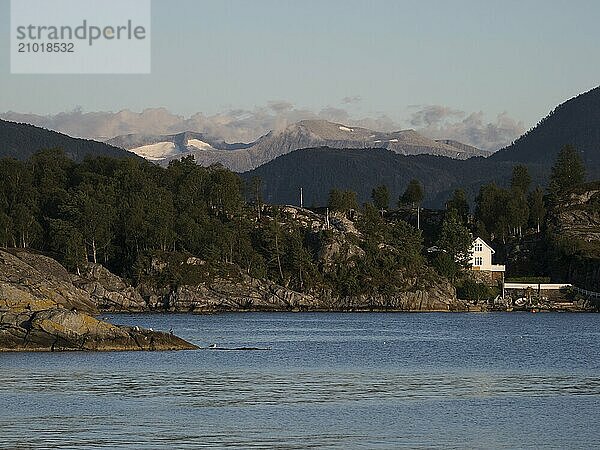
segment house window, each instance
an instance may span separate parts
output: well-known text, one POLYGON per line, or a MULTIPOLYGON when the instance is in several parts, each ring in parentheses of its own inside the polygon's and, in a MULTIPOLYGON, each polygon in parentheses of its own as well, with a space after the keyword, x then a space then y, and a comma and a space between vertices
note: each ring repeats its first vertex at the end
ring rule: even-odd
POLYGON ((482 266, 483 264, 483 258, 481 257, 475 257, 475 264, 473 265, 478 266, 482 266))
POLYGON ((480 243, 476 243, 475 246, 475 252, 482 252, 483 250, 483 245, 480 243))

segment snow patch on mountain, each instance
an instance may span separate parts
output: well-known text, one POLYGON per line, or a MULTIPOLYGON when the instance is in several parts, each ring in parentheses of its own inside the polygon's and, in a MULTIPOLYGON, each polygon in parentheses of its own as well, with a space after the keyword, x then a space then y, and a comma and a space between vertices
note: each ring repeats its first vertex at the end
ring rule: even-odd
POLYGON ((190 139, 187 141, 187 145, 194 148, 202 150, 208 150, 215 149, 210 144, 205 142, 198 139, 190 139))
POLYGON ((148 160, 153 161, 159 161, 171 157, 178 153, 176 145, 172 142, 158 142, 158 143, 146 145, 134 148, 130 150, 132 152, 148 160))
POLYGON ((197 163, 206 166, 219 163, 237 172, 248 171, 274 159, 295 150, 317 147, 346 148, 353 149, 379 147, 404 155, 431 154, 463 159, 473 156, 487 156, 476 148, 451 141, 444 142, 431 140, 412 130, 402 130, 391 133, 381 132, 359 127, 352 127, 322 120, 304 120, 269 133, 254 142, 246 144, 238 143, 231 144, 203 133, 190 131, 173 135, 127 135, 114 138, 108 143, 132 150, 135 153, 151 161, 166 165, 172 160, 190 155, 194 156, 197 163))

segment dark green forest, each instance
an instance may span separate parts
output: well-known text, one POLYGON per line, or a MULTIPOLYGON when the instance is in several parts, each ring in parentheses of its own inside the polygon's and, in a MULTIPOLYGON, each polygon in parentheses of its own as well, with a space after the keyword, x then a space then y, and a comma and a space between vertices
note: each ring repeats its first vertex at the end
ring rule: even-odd
POLYGON ((137 156, 125 150, 97 141, 70 137, 64 134, 23 123, 0 120, 0 157, 10 157, 21 160, 26 160, 38 151, 50 148, 61 148, 68 157, 76 161, 81 161, 87 156, 106 156, 118 158, 131 157, 137 156))
POLYGON ((87 262, 97 262, 134 282, 140 282, 153 257, 159 256, 173 262, 191 255, 210 263, 203 266, 204 273, 190 274, 178 273, 176 268, 162 281, 170 283, 201 281, 202 277, 245 273, 256 278, 265 278, 301 291, 325 287, 337 293, 386 292, 409 288, 404 280, 410 275, 423 274, 422 282, 435 277, 422 255, 422 238, 419 232, 404 222, 387 224, 378 212, 367 209, 355 225, 367 236, 363 240, 351 238, 340 240, 329 230, 314 230, 300 221, 290 219, 280 207, 263 205, 258 183, 244 183, 238 175, 219 166, 205 168, 197 165, 190 156, 163 168, 137 159, 89 158, 80 163, 73 162, 59 150, 46 150, 37 153, 26 161, 5 158, 0 161, 0 244, 9 247, 24 247, 49 253, 74 272, 87 262), (322 249, 332 243, 347 250, 343 265, 336 260, 325 261, 319 256, 322 249), (379 244, 389 245, 389 251, 380 249, 379 244))
POLYGON ((327 289, 339 295, 368 294, 386 294, 424 287, 443 277, 461 285, 461 268, 466 267, 472 235, 477 235, 499 245, 526 232, 541 232, 548 209, 560 194, 583 181, 585 172, 578 153, 571 147, 565 147, 556 162, 548 191, 534 187, 526 165, 513 167, 510 186, 504 189, 492 183, 481 187, 473 212, 462 189, 455 190, 446 203, 441 222, 434 226, 421 226, 410 218, 427 194, 419 180, 412 179, 405 192, 395 199, 384 184, 372 188, 372 201, 360 205, 354 191, 330 190, 328 207, 332 215, 351 224, 359 233, 337 233, 327 226, 313 227, 314 217, 294 217, 284 207, 264 204, 262 179, 254 178, 248 182, 221 166, 201 167, 190 157, 171 162, 166 169, 138 159, 98 157, 75 162, 58 149, 40 151, 26 161, 5 158, 0 160, 0 246, 34 249, 54 256, 72 271, 77 271, 87 262, 100 263, 135 283, 142 281, 156 256, 172 263, 173 270, 165 275, 164 283, 200 282, 204 277, 243 274, 272 281, 300 291, 327 289), (191 255, 207 262, 196 274, 178 272, 178 262, 191 255), (439 251, 434 254, 424 251, 426 246, 435 245, 439 251))

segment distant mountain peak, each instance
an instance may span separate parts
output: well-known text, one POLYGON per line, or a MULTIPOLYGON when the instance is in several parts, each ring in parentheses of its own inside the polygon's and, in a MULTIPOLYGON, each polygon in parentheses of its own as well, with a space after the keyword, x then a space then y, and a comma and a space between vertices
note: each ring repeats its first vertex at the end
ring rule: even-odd
POLYGON ((473 156, 486 156, 488 154, 470 146, 460 147, 432 140, 421 135, 414 130, 405 130, 390 132, 382 132, 324 120, 303 120, 266 134, 251 144, 228 144, 221 140, 201 133, 187 132, 165 136, 135 135, 119 136, 107 142, 130 150, 150 160, 164 164, 173 159, 188 155, 194 155, 198 163, 204 165, 219 163, 235 171, 243 172, 257 167, 291 151, 308 148, 322 147, 356 149, 383 148, 399 154, 430 154, 460 159, 466 159, 473 156))
MULTIPOLYGON (((464 161, 427 155, 405 156, 381 149, 374 149, 367 153, 359 148, 349 149, 319 147, 295 151, 281 156, 243 175, 248 180, 257 175, 263 180, 265 188, 263 194, 267 202, 286 204, 298 202, 298 190, 302 187, 305 204, 323 205, 327 203, 328 195, 332 188, 354 190, 360 202, 370 201, 372 188, 383 183, 389 188, 392 199, 402 194, 411 179, 418 179, 424 185, 426 205, 442 207, 455 189, 462 188, 473 201, 482 186, 491 182, 501 186, 510 186, 513 168, 517 163, 526 165, 532 178, 532 186, 545 186, 558 152, 566 144, 574 145, 584 160, 589 180, 600 179, 600 86, 571 99, 558 106, 533 129, 521 137, 513 144, 486 158, 470 158, 464 161)), ((395 140, 387 149, 402 148, 403 139, 407 139, 412 146, 432 142, 411 129, 392 133, 380 133, 375 141, 380 146, 395 140)), ((458 152, 469 152, 473 147, 451 140, 437 140, 435 151, 440 148, 458 152)))

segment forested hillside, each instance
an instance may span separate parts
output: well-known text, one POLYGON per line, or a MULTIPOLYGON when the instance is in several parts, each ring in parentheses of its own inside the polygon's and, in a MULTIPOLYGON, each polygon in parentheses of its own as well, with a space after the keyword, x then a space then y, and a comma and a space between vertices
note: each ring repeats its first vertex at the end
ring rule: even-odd
POLYGON ((562 147, 566 145, 573 145, 581 154, 583 160, 589 172, 598 175, 600 164, 600 86, 565 102, 557 107, 546 117, 541 120, 533 129, 526 133, 509 146, 497 152, 489 158, 493 161, 508 161, 551 165, 562 147))
MULTIPOLYGON (((331 217, 331 225, 322 217, 305 210, 289 209, 264 205, 259 180, 253 180, 245 186, 238 175, 219 166, 204 168, 195 164, 192 157, 172 162, 166 169, 141 160, 99 157, 76 163, 57 150, 39 152, 26 162, 9 159, 0 159, 0 246, 29 248, 45 252, 57 258, 72 271, 77 272, 89 262, 99 263, 134 283, 145 281, 149 273, 158 271, 156 260, 167 261, 153 281, 168 285, 197 284, 215 277, 265 279, 301 292, 327 292, 331 295, 391 295, 448 285, 428 264, 423 256, 423 244, 420 232, 403 221, 386 222, 373 207, 364 211, 353 224, 345 218, 346 211, 340 211, 331 217), (202 263, 184 264, 189 258, 202 263)), ((444 302, 453 297, 446 288, 442 288, 444 302)))
POLYGON ((118 158, 137 156, 123 149, 92 140, 73 138, 63 134, 26 124, 0 120, 0 157, 11 157, 21 160, 25 160, 40 150, 54 148, 61 148, 66 156, 76 161, 81 161, 87 156, 108 156, 118 158))
MULTIPOLYGON (((424 187, 425 194, 424 205, 435 208, 443 208, 445 202, 455 189, 460 188, 465 190, 469 199, 473 202, 481 186, 493 181, 502 186, 507 186, 510 182, 511 173, 514 163, 509 161, 497 161, 491 164, 488 158, 473 158, 463 161, 443 157, 427 155, 404 156, 382 149, 345 149, 315 148, 296 151, 278 158, 250 172, 242 174, 243 179, 249 180, 257 176, 263 180, 265 198, 268 202, 283 204, 299 204, 299 188, 303 188, 304 204, 320 206, 326 204, 329 192, 333 188, 351 190, 357 193, 359 203, 369 201, 372 187, 382 184, 388 186, 392 197, 396 199, 402 194, 411 179, 418 179, 424 187)), ((530 165, 530 172, 535 184, 546 184, 549 169, 535 165, 530 165)))
MULTIPOLYGON (((526 165, 506 166, 510 180, 506 188, 492 183, 483 184, 476 194, 475 208, 470 207, 464 189, 456 189, 444 201, 446 211, 437 211, 435 224, 413 220, 424 199, 424 189, 418 179, 396 179, 397 186, 409 185, 397 198, 384 182, 371 188, 368 202, 361 206, 355 191, 330 189, 326 201, 329 217, 302 208, 271 205, 263 195, 267 187, 258 176, 245 180, 222 166, 201 167, 190 157, 171 162, 166 169, 139 159, 87 158, 81 163, 74 162, 58 149, 39 152, 26 161, 0 158, 0 246, 32 249, 49 254, 77 273, 89 263, 99 263, 136 284, 156 283, 160 286, 196 285, 217 280, 234 280, 245 285, 259 279, 318 298, 333 298, 334 309, 341 307, 340 298, 359 298, 362 306, 372 301, 380 307, 394 297, 395 307, 407 307, 407 300, 396 297, 409 292, 435 292, 434 297, 451 298, 448 279, 461 289, 468 280, 459 270, 466 266, 473 235, 481 236, 501 250, 508 242, 534 233, 543 238, 546 229, 558 230, 546 225, 548 210, 554 218, 564 197, 585 180, 585 168, 576 149, 565 146, 551 169, 550 186, 547 192, 534 185, 526 165), (439 253, 424 252, 424 242, 437 248, 439 253)), ((403 171, 405 177, 417 177, 445 159, 430 157, 427 165, 413 164, 403 171)), ((597 207, 597 194, 586 208, 570 208, 570 223, 582 222, 577 216, 594 217, 587 212, 597 207)), ((368 152, 358 150, 347 170, 357 173, 357 184, 363 175, 362 156, 368 152)), ((548 233, 548 242, 566 233, 560 230, 548 233)), ((487 291, 470 299, 494 297, 494 291, 487 291)), ((437 181, 442 181, 442 167, 438 167, 437 181)), ((382 149, 382 160, 392 154, 382 149)), ((585 233, 578 242, 587 242, 585 233)))

